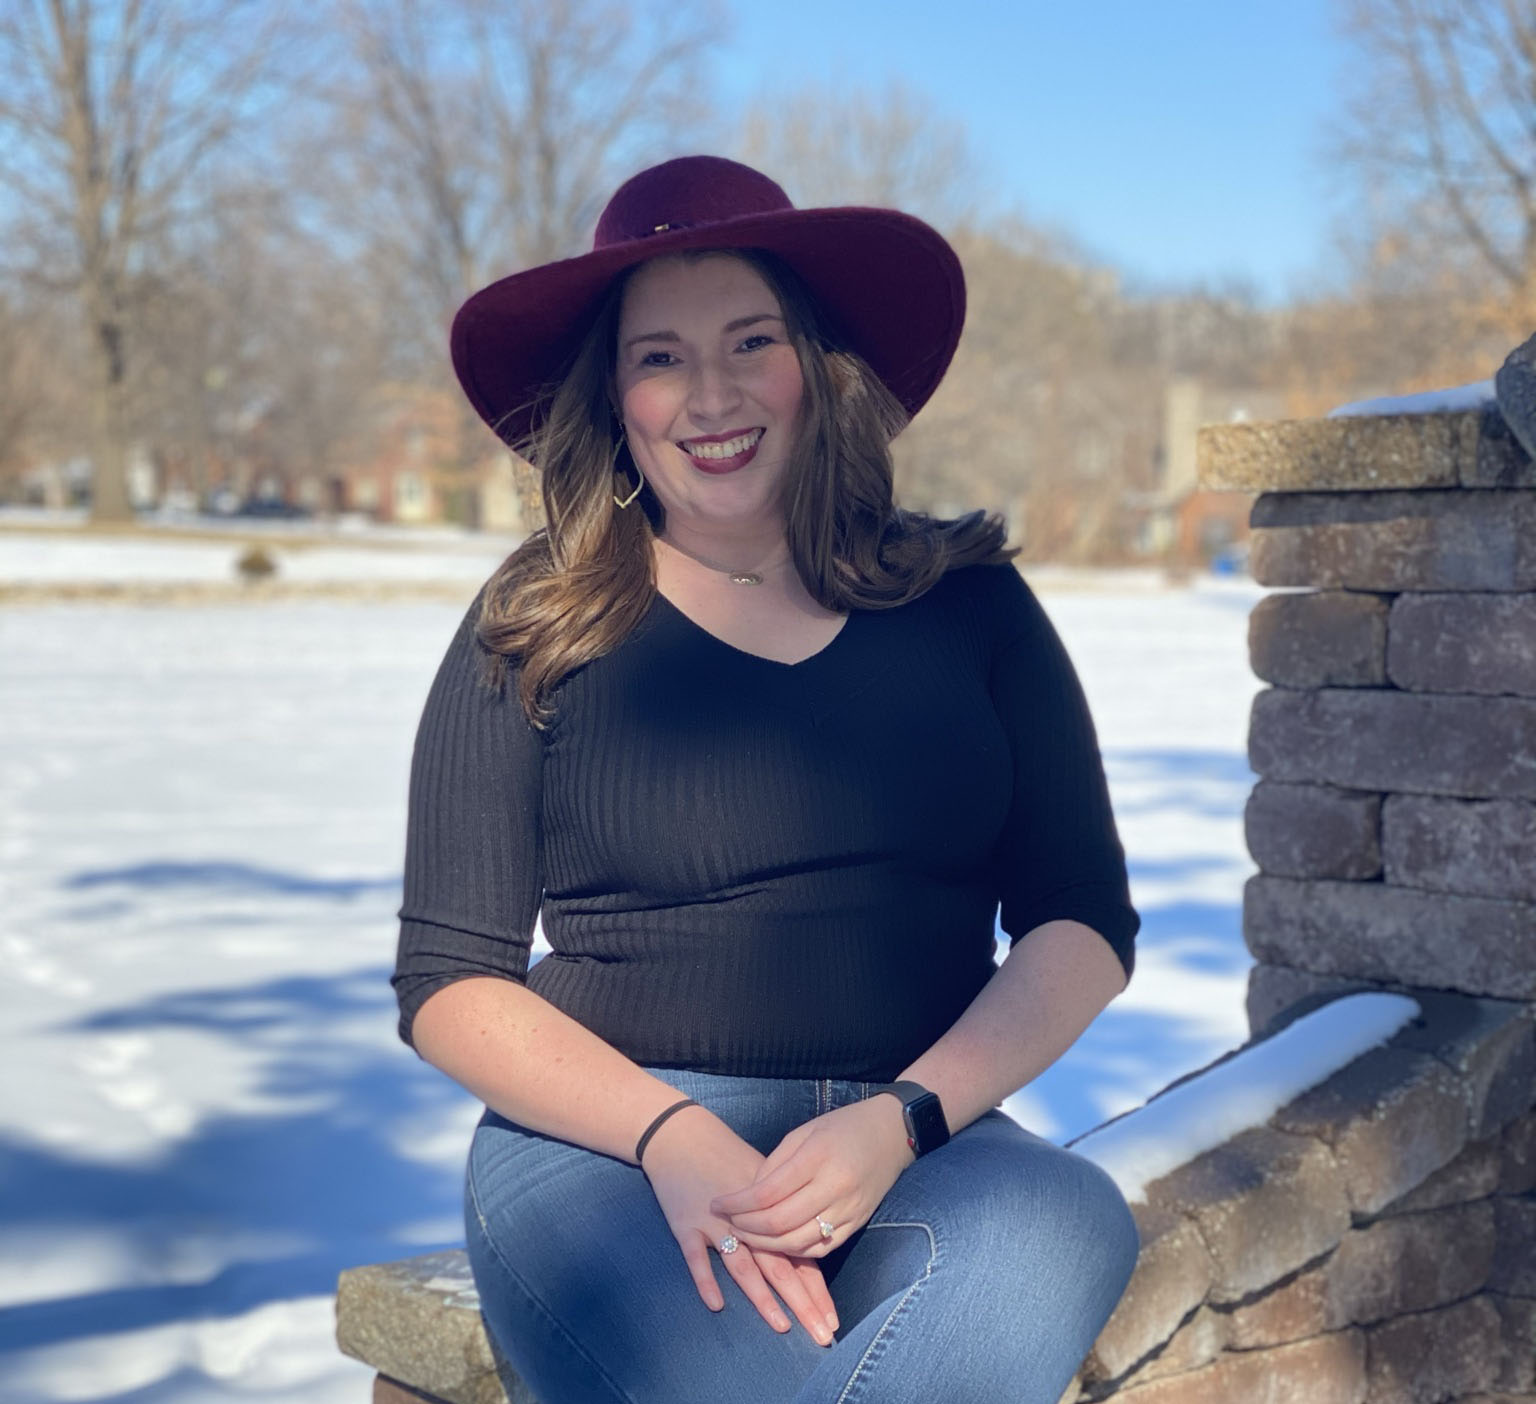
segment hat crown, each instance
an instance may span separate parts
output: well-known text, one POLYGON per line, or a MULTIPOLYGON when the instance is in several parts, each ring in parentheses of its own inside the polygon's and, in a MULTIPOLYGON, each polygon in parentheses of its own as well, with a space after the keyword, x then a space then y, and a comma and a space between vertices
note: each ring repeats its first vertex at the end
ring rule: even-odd
POLYGON ((743 217, 794 209, 784 190, 768 177, 746 165, 720 157, 700 155, 677 158, 642 171, 621 185, 607 204, 598 222, 593 243, 594 251, 676 229, 692 229, 743 217))

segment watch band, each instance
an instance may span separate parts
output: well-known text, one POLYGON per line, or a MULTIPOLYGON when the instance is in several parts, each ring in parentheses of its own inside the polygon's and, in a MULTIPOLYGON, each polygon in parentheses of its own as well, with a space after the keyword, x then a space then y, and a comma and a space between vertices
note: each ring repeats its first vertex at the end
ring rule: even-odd
POLYGON ((938 1095, 914 1081, 903 1080, 874 1087, 870 1094, 891 1093, 902 1103, 908 1145, 918 1158, 949 1142, 950 1132, 938 1095))

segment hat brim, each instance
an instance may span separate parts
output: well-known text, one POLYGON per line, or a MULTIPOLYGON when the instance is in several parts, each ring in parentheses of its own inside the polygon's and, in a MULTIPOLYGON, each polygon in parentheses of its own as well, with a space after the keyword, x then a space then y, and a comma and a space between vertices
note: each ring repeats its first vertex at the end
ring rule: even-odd
POLYGON ((965 320, 965 284, 958 257, 939 233, 918 219, 892 210, 849 207, 778 211, 661 232, 504 277, 473 294, 458 310, 449 335, 453 367, 473 407, 507 444, 517 444, 531 429, 530 401, 565 370, 598 311, 612 279, 627 268, 660 256, 696 249, 764 249, 781 257, 802 279, 850 348, 861 355, 912 416, 931 398, 953 357, 965 320))

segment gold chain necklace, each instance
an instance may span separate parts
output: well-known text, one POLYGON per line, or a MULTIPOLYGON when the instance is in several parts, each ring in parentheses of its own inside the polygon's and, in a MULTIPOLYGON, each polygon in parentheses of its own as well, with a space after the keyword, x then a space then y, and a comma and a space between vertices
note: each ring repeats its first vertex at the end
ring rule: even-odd
MULTIPOLYGON (((735 570, 717 565, 681 548, 670 542, 663 539, 665 545, 701 565, 707 568, 726 575, 732 583, 743 585, 759 585, 765 580, 762 571, 771 567, 764 567, 757 571, 735 570)), ((775 568, 789 559, 789 552, 770 565, 775 568)))

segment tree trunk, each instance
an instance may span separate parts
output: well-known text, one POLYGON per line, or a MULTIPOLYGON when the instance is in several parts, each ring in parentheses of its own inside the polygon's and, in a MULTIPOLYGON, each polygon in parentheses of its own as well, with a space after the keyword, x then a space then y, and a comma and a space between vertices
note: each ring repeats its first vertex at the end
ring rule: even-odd
POLYGON ((96 323, 91 339, 92 355, 92 478, 90 518, 93 522, 120 523, 135 520, 127 489, 127 459, 124 372, 121 350, 121 328, 104 319, 96 323))

